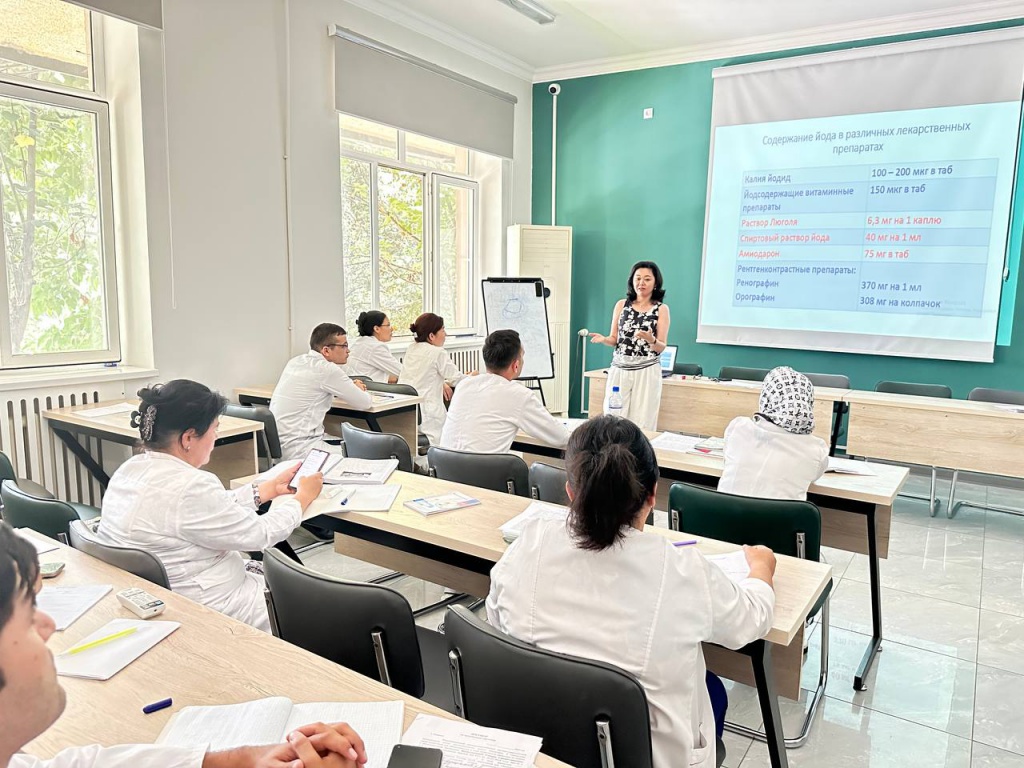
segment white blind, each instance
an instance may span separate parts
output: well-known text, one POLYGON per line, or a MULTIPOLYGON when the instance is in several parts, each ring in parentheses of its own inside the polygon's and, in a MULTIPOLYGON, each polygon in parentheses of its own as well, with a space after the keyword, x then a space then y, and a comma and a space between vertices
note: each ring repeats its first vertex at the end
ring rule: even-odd
POLYGON ((69 0, 70 2, 93 11, 116 17, 139 25, 159 30, 163 28, 162 15, 162 0, 69 0))
POLYGON ((513 158, 515 97, 341 28, 335 28, 333 32, 335 45, 335 75, 336 107, 339 111, 498 156, 513 158))

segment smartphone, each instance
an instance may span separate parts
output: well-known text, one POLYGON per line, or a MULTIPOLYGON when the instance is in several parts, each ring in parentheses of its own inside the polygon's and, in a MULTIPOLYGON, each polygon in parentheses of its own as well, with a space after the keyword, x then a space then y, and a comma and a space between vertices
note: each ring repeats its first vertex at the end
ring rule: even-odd
POLYGON ((40 564, 40 573, 43 579, 56 577, 64 569, 65 565, 63 562, 49 562, 40 564))
POLYGON ((441 768, 443 754, 441 750, 436 749, 404 745, 399 744, 394 746, 387 768, 441 768))
POLYGON ((304 460, 296 473, 287 486, 293 491, 298 490, 298 483, 302 478, 319 472, 323 467, 330 456, 330 452, 320 449, 313 449, 304 460))

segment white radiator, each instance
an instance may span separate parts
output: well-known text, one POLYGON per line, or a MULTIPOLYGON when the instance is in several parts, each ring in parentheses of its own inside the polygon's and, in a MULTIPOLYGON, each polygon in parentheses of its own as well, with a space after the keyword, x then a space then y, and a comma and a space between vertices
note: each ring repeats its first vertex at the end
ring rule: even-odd
MULTIPOLYGON (((62 386, 57 385, 0 391, 0 450, 11 459, 18 477, 26 478, 42 485, 60 499, 100 506, 100 486, 69 450, 52 432, 42 413, 49 409, 121 398, 125 397, 123 381, 62 386)), ((84 447, 103 464, 103 448, 118 455, 115 465, 123 460, 123 448, 101 443, 94 438, 79 438, 84 447)))
MULTIPOLYGON (((482 357, 482 339, 477 339, 470 345, 464 345, 450 344, 445 347, 455 366, 461 371, 466 372, 479 371, 484 369, 482 357)), ((404 349, 400 351, 396 350, 393 355, 401 362, 404 349)))

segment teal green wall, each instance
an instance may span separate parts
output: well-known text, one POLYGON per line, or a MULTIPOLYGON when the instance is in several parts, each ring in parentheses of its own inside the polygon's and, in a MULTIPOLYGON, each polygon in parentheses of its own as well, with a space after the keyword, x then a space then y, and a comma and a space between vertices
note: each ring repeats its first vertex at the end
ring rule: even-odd
MULTIPOLYGON (((985 364, 695 343, 709 150, 713 69, 719 66, 906 39, 1024 24, 1024 18, 1012 22, 850 44, 688 64, 560 81, 562 90, 558 101, 557 224, 573 226, 572 327, 608 332, 613 305, 624 293, 630 265, 638 259, 654 259, 663 270, 672 320, 668 342, 679 346, 679 361, 698 362, 712 376, 723 364, 765 367, 786 364, 805 371, 848 374, 855 388, 870 389, 881 379, 947 383, 962 398, 974 385, 1024 390, 1024 301, 1013 318, 1013 345, 996 349, 994 364, 985 364), (642 120, 642 109, 654 108, 654 120, 642 120)), ((550 224, 551 102, 546 83, 534 87, 533 134, 533 224, 550 224)), ((610 362, 609 347, 588 345, 588 369, 610 362)), ((579 405, 579 383, 577 375, 569 393, 574 412, 579 405)), ((578 343, 574 343, 572 371, 579 371, 578 343)))

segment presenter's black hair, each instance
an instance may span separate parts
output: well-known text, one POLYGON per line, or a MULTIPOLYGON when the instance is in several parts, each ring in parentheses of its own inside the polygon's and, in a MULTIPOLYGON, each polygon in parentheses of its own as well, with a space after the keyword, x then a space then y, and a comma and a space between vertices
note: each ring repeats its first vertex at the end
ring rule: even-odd
POLYGON ((631 303, 637 299, 637 295, 633 286, 633 280, 636 270, 644 268, 649 269, 653 274, 655 281, 655 287, 652 293, 652 301, 659 302, 663 300, 666 292, 663 286, 663 277, 660 269, 654 261, 639 261, 632 266, 629 277, 627 281, 627 290, 626 295, 627 303, 631 303))
MULTIPOLYGON (((4 629, 14 612, 17 602, 23 599, 34 599, 34 592, 39 574, 38 554, 32 544, 16 534, 10 525, 0 521, 0 633, 4 629)), ((0 669, 0 691, 5 684, 2 669, 0 669)))
POLYGON ((322 323, 315 327, 311 333, 310 342, 310 349, 314 351, 320 351, 326 346, 332 342, 335 336, 348 334, 342 326, 332 323, 322 323))
POLYGON ((186 432, 193 429, 199 438, 206 434, 227 404, 227 399, 199 382, 183 379, 179 379, 141 389, 137 392, 140 402, 138 413, 143 446, 160 450, 166 449, 186 432))
POLYGON ((641 430, 631 421, 615 416, 604 415, 585 422, 572 433, 565 454, 568 483, 574 494, 570 504, 569 525, 580 548, 595 551, 604 550, 623 538, 625 530, 631 525, 649 497, 654 494, 659 475, 658 463, 652 446, 641 430))
POLYGON ((368 337, 373 336, 375 327, 383 325, 386 319, 386 314, 378 310, 371 310, 360 313, 356 321, 359 336, 364 337, 368 337))
POLYGON ((519 356, 522 346, 521 339, 517 331, 510 329, 493 331, 485 340, 482 351, 482 355, 487 371, 498 372, 508 369, 519 356))

